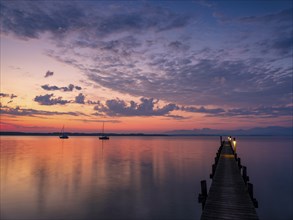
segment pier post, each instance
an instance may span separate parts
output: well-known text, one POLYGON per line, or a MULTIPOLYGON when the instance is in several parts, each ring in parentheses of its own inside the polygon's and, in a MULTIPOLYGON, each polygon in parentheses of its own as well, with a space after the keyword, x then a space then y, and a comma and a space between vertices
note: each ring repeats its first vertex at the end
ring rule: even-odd
POLYGON ((248 183, 247 186, 248 192, 252 200, 253 200, 254 196, 253 193, 254 195, 253 190, 253 184, 252 183, 248 183))
POLYGON ((207 196, 207 189, 206 180, 202 180, 204 181, 201 181, 201 189, 202 195, 207 196))
POLYGON ((249 183, 247 185, 248 192, 254 205, 254 207, 258 208, 258 201, 254 198, 253 191, 253 184, 249 183))
POLYGON ((245 183, 245 184, 249 181, 249 177, 247 175, 247 170, 246 166, 242 166, 243 170, 242 168, 242 176, 245 183))
POLYGON ((215 157, 215 165, 216 165, 218 161, 218 157, 215 157))
POLYGON ((207 196, 207 189, 206 180, 202 180, 201 183, 201 194, 198 195, 198 202, 201 203, 202 203, 202 209, 204 209, 205 204, 207 196))
POLYGON ((249 183, 247 185, 249 196, 250 194, 251 199, 253 199, 253 184, 249 183))
POLYGON ((242 167, 241 162, 241 160, 238 156, 237 160, 239 169, 243 168, 242 167))
POLYGON ((216 167, 216 165, 214 163, 212 166, 212 173, 210 175, 211 180, 212 179, 215 173, 216 167))

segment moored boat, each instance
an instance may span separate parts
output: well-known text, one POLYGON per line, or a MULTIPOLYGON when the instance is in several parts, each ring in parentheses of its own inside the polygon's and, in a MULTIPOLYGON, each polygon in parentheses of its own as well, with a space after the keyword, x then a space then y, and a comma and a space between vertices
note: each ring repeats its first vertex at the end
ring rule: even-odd
POLYGON ((69 138, 68 135, 67 136, 64 132, 64 124, 61 130, 61 133, 59 137, 61 139, 68 139, 69 138))
POLYGON ((98 138, 101 140, 109 140, 109 136, 106 136, 104 133, 104 123, 103 121, 102 130, 102 135, 98 138))

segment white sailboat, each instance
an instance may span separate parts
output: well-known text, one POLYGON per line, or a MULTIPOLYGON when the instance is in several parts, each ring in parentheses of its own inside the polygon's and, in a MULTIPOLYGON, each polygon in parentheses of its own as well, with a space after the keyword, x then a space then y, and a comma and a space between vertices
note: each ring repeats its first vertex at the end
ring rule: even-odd
POLYGON ((102 130, 102 135, 98 138, 101 140, 109 140, 109 136, 106 136, 104 133, 104 123, 103 121, 102 130))
POLYGON ((69 138, 64 132, 64 124, 61 130, 61 133, 59 137, 61 139, 68 139, 69 138))

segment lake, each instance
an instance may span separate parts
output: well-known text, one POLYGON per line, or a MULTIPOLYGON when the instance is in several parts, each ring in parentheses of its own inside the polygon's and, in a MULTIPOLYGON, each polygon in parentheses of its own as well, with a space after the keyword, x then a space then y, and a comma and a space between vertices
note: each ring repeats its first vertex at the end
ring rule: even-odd
MULTIPOLYGON (((197 200, 200 189, 200 181, 206 179, 209 187, 211 183, 209 176, 220 141, 218 137, 112 137, 107 141, 102 141, 95 137, 71 137, 65 141, 57 137, 37 136, 1 136, 1 177, 0 181, 1 191, 0 197, 1 219, 49 219, 53 220, 86 219, 182 219, 196 220, 200 218, 201 212, 201 205, 197 200)), ((293 219, 292 162, 292 137, 237 137, 237 152, 243 165, 247 166, 247 171, 251 182, 254 186, 254 197, 258 200, 259 206, 257 212, 260 218, 265 220, 286 219, 293 219)))

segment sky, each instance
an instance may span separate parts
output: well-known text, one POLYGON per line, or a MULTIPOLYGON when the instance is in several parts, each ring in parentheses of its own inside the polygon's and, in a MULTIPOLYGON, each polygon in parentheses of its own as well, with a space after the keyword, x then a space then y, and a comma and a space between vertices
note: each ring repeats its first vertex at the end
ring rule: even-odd
POLYGON ((189 130, 206 128, 219 129, 247 129, 256 127, 279 126, 288 127, 292 126, 292 78, 293 72, 292 55, 293 23, 292 1, 280 0, 234 0, 212 1, 208 0, 178 1, 60 1, 48 1, 0 0, 1 64, 1 131, 49 132, 60 131, 64 124, 66 132, 100 132, 104 121, 106 132, 132 132, 159 133, 174 130, 189 130))

